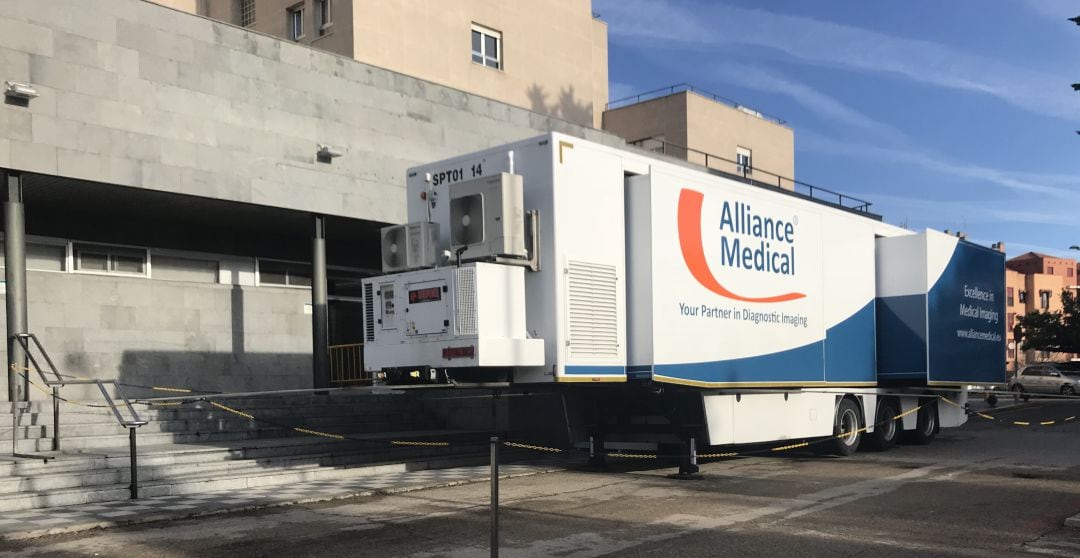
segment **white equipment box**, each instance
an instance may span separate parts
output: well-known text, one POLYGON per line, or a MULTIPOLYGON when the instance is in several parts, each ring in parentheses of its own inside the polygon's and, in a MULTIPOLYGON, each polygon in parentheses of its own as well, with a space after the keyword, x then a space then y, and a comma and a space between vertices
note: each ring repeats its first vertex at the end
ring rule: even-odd
POLYGON ((524 269, 520 267, 483 263, 471 263, 456 267, 433 268, 371 278, 363 281, 365 304, 365 369, 371 371, 407 367, 459 368, 483 366, 540 366, 544 363, 543 340, 527 338, 525 320, 524 269))

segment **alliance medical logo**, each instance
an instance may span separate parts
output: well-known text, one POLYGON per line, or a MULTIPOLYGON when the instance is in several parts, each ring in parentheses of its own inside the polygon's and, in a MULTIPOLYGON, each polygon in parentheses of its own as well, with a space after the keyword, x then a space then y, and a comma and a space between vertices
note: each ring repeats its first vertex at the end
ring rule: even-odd
MULTIPOLYGON (((797 234, 797 219, 786 220, 754 214, 750 205, 740 202, 724 201, 719 229, 721 234, 721 265, 738 269, 779 275, 794 276, 796 267, 795 239, 797 234)), ((705 257, 702 235, 702 209, 704 194, 684 187, 679 194, 677 221, 680 246, 684 261, 692 275, 702 286, 723 297, 743 302, 764 303, 786 302, 807 297, 804 293, 792 292, 766 296, 747 296, 733 292, 718 282, 705 257)))

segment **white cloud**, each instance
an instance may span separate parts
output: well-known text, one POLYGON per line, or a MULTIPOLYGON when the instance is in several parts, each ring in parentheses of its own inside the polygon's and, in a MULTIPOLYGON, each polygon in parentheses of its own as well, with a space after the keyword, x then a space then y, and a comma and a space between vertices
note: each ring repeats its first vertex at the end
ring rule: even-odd
POLYGON ((1080 107, 1067 89, 1062 87, 1060 77, 966 53, 939 43, 899 37, 851 26, 808 18, 714 4, 677 5, 667 0, 597 0, 596 5, 609 23, 609 33, 613 40, 635 45, 667 42, 691 48, 729 43, 771 48, 810 62, 867 72, 887 73, 925 84, 990 95, 1033 113, 1072 118, 1080 117, 1080 107))
POLYGON ((784 95, 826 120, 850 126, 867 133, 879 139, 895 142, 905 141, 906 136, 896 128, 867 116, 842 102, 803 83, 794 81, 750 66, 731 64, 724 64, 717 68, 720 79, 751 89, 784 95))
POLYGON ((808 131, 802 131, 799 137, 799 149, 835 155, 840 154, 881 161, 914 165, 925 170, 949 175, 963 179, 981 181, 1021 193, 1035 193, 1056 198, 1052 202, 1044 198, 1039 199, 1045 203, 1068 203, 1070 210, 1080 206, 1080 177, 1071 177, 1009 171, 977 165, 958 163, 926 153, 910 149, 884 148, 869 145, 838 141, 823 137, 808 131), (1047 182, 1057 183, 1052 185, 1047 182))

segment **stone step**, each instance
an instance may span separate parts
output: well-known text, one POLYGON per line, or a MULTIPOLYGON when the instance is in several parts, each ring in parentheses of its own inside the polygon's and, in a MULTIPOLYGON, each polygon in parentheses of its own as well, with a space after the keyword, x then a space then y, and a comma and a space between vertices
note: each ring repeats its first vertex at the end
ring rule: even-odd
MULTIPOLYGON (((325 467, 242 473, 212 477, 197 476, 151 480, 144 482, 140 479, 139 493, 142 498, 240 489, 271 485, 288 484, 307 481, 349 478, 391 472, 483 464, 487 458, 483 451, 464 455, 420 457, 406 461, 338 467, 325 467)), ((5 495, 0 501, 0 513, 9 513, 27 509, 74 505, 125 499, 129 498, 129 487, 127 481, 82 488, 60 488, 21 492, 5 495)))
MULTIPOLYGON (((217 416, 183 420, 153 421, 139 428, 139 436, 151 433, 165 433, 182 434, 228 432, 270 432, 273 438, 285 426, 297 426, 343 434, 407 429, 411 430, 435 427, 437 422, 434 418, 400 413, 371 415, 359 414, 331 416, 288 417, 269 419, 281 426, 248 419, 219 411, 217 416)), ((71 437, 91 437, 115 435, 126 435, 126 429, 115 420, 96 422, 76 421, 70 418, 61 417, 61 442, 71 437)), ((17 427, 19 440, 51 438, 53 434, 51 419, 49 423, 17 427)), ((11 427, 0 428, 0 440, 11 440, 11 427)))
MULTIPOLYGON (((480 443, 485 439, 482 433, 465 431, 421 430, 356 435, 358 439, 376 441, 376 443, 357 441, 340 441, 310 436, 254 440, 242 443, 192 444, 139 444, 138 460, 141 467, 162 467, 219 461, 267 459, 336 455, 369 452, 394 447, 384 441, 390 439, 413 440, 434 440, 451 442, 453 448, 459 445, 480 443)), ((129 467, 129 456, 126 446, 115 448, 93 449, 78 453, 65 453, 47 463, 34 459, 0 460, 0 477, 15 475, 47 474, 54 472, 75 472, 114 467, 129 467)), ((56 455, 52 452, 41 451, 42 455, 56 455)), ((394 449, 408 449, 408 445, 394 449)))
MULTIPOLYGON (((313 455, 309 454, 257 460, 246 459, 149 466, 139 465, 139 483, 151 483, 155 481, 187 481, 200 479, 234 477, 245 475, 255 476, 274 471, 280 472, 285 471, 302 472, 328 467, 350 467, 368 463, 398 459, 438 456, 448 452, 442 448, 387 448, 382 450, 329 453, 313 455)), ((83 470, 60 472, 43 469, 33 473, 0 478, 0 498, 7 498, 3 495, 21 492, 37 492, 75 488, 89 488, 130 482, 130 468, 128 464, 108 466, 99 461, 96 466, 83 470)), ((483 443, 470 447, 478 452, 483 451, 483 443)), ((458 453, 467 447, 457 448, 458 453)))

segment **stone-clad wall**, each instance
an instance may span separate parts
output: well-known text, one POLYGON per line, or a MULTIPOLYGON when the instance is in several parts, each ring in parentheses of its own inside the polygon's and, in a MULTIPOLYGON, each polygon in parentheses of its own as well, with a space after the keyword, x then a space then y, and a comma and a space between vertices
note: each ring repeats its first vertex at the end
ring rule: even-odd
POLYGON ((0 104, 0 167, 172 192, 387 222, 404 220, 404 173, 408 166, 556 130, 608 143, 622 143, 616 137, 525 110, 140 0, 36 0, 32 2, 5 2, 0 14, 0 80, 31 81, 41 96, 25 107, 0 104), (316 161, 317 143, 348 147, 349 153, 328 164, 316 161))
MULTIPOLYGON (((237 392, 311 387, 311 317, 303 308, 311 299, 307 289, 190 283, 139 278, 30 271, 28 277, 29 327, 37 334, 62 373, 98 378, 116 378, 132 384, 237 392)), ((63 389, 65 396, 99 398, 94 391, 72 386, 63 389)), ((130 396, 174 395, 125 387, 130 396)), ((30 393, 35 400, 43 396, 36 389, 30 393)))

